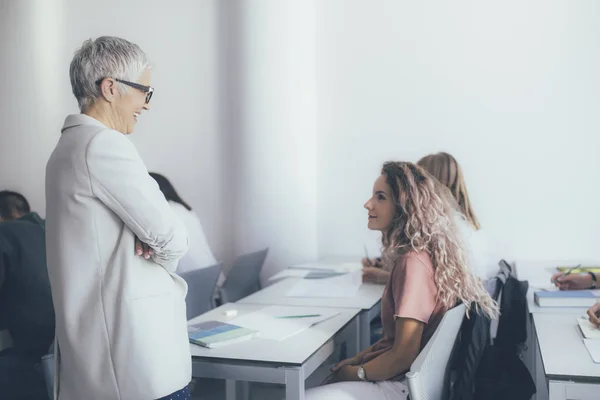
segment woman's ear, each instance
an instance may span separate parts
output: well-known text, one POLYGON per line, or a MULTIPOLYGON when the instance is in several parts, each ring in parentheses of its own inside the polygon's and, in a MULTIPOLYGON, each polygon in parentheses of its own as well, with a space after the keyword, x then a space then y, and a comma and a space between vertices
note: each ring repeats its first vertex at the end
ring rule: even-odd
POLYGON ((114 102, 118 94, 118 89, 116 81, 110 78, 106 78, 102 80, 100 86, 101 92, 106 101, 110 103, 114 102))

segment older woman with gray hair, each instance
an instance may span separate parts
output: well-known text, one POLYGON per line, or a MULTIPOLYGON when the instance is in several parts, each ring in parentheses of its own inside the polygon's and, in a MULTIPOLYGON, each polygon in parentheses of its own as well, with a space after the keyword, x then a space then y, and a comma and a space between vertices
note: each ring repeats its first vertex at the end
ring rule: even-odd
POLYGON ((136 45, 118 37, 101 37, 95 40, 87 40, 75 54, 70 66, 71 86, 82 113, 66 117, 59 141, 48 162, 46 171, 47 263, 56 313, 57 365, 59 399, 108 399, 137 400, 189 398, 188 385, 191 379, 191 359, 187 335, 185 301, 186 283, 173 272, 189 246, 186 230, 165 199, 127 135, 133 132, 138 118, 149 109, 154 89, 150 86, 151 68, 145 53, 136 45))

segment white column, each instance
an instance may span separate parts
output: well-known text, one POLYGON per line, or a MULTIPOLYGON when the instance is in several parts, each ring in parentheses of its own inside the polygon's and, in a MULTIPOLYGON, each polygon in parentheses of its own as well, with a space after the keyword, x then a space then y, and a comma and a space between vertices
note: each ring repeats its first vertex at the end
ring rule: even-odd
POLYGON ((62 44, 64 40, 63 0, 31 0, 27 1, 7 0, 0 0, 0 97, 0 189, 12 189, 22 192, 29 200, 33 209, 43 214, 45 209, 44 178, 46 162, 60 134, 60 130, 64 117, 65 94, 70 92, 68 73, 68 65, 61 64, 63 53, 62 44))
POLYGON ((228 76, 223 79, 232 79, 226 86, 228 128, 233 149, 232 182, 235 197, 233 218, 236 255, 269 246, 270 252, 262 274, 264 278, 292 263, 317 258, 316 211, 316 88, 315 63, 315 5, 313 1, 282 0, 275 1, 245 0, 230 3, 221 10, 229 15, 230 28, 229 35, 221 39, 229 43, 228 76))

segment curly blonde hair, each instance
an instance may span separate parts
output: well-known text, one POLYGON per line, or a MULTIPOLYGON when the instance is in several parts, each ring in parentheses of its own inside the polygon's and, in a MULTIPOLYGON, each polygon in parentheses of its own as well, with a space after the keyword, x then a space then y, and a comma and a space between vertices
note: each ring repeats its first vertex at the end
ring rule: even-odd
POLYGON ((383 232, 382 241, 382 256, 386 265, 394 265, 397 259, 411 251, 428 253, 433 263, 438 300, 448 309, 454 307, 459 301, 466 305, 467 310, 472 309, 482 312, 490 318, 497 318, 499 311, 497 303, 492 299, 480 280, 471 273, 466 265, 466 257, 463 244, 453 217, 458 212, 456 203, 449 191, 421 167, 409 162, 385 162, 381 172, 390 188, 392 199, 395 205, 395 213, 389 230, 383 232))

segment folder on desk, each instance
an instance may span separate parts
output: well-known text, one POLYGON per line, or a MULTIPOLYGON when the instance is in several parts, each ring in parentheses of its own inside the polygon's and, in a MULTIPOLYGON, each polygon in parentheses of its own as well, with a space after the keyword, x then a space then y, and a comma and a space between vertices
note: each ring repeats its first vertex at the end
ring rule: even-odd
POLYGON ((600 290, 571 290, 569 291, 538 291, 534 293, 534 299, 536 304, 541 307, 590 307, 600 300, 600 290))

